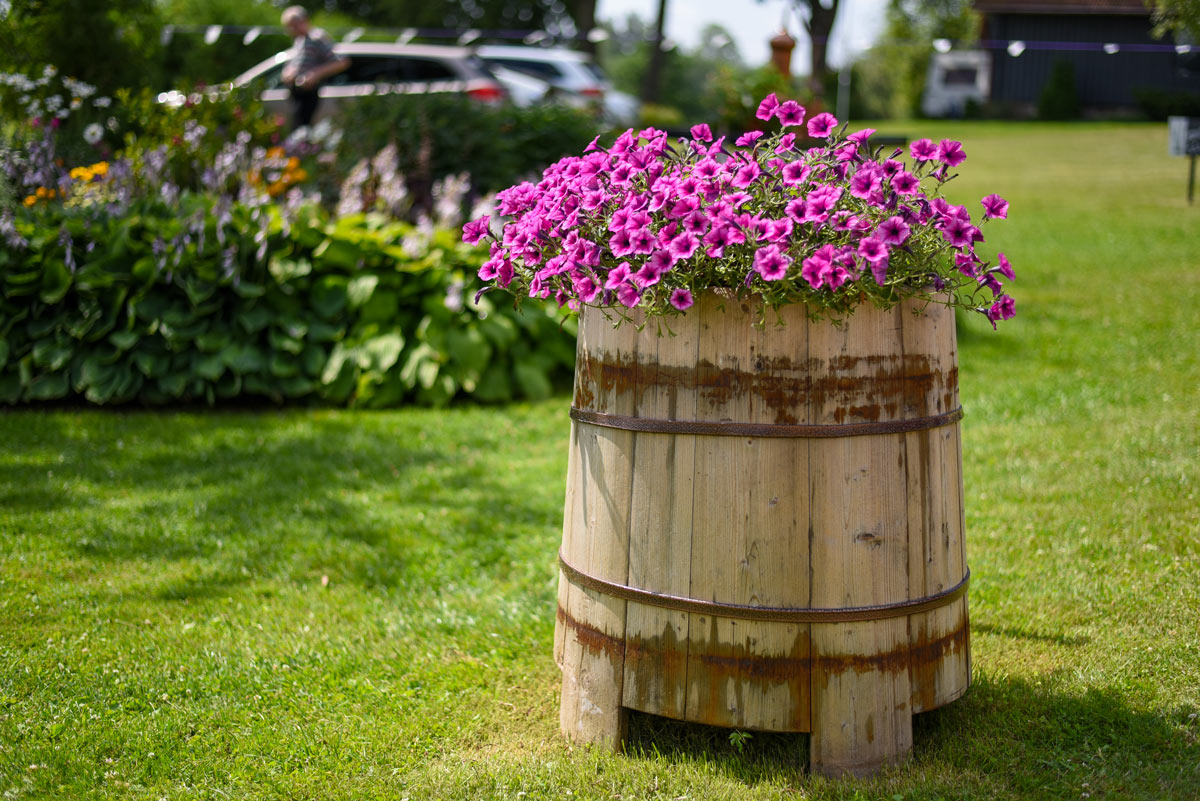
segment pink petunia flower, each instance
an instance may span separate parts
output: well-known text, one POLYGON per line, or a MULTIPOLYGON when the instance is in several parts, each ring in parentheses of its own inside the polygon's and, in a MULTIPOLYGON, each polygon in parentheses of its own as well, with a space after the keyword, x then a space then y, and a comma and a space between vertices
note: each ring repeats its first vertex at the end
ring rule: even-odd
POLYGON ((785 277, 792 260, 782 249, 775 245, 771 245, 756 251, 754 258, 754 270, 767 281, 776 281, 785 277))
POLYGON ((708 124, 702 123, 691 127, 690 132, 693 139, 699 141, 708 143, 713 141, 713 136, 710 128, 708 124))
POLYGON ((748 161, 737 169, 734 177, 730 182, 732 186, 740 189, 744 189, 754 182, 761 174, 761 169, 756 161, 748 161))
POLYGON ((768 121, 775 115, 776 110, 780 105, 779 101, 775 93, 772 92, 761 101, 756 111, 756 117, 761 120, 768 121))
POLYGON ((1007 216, 1009 205, 1008 201, 996 194, 990 194, 982 199, 981 203, 985 209, 985 218, 1000 219, 1005 219, 1007 216))
POLYGON ((672 293, 670 297, 670 302, 673 307, 682 311, 692 306, 694 302, 692 294, 687 288, 677 288, 672 293))
POLYGON ((905 170, 901 170, 892 177, 891 182, 892 187, 897 194, 904 195, 913 195, 920 191, 920 182, 913 174, 905 170))
POLYGON ((742 147, 749 147, 760 138, 764 135, 762 131, 750 131, 742 134, 735 142, 736 145, 742 147))
POLYGON ((998 252, 998 266, 996 269, 1010 281, 1015 280, 1015 273, 1009 261, 1003 252, 998 252))
POLYGON ((795 101, 789 100, 776 107, 775 114, 783 127, 797 126, 803 123, 806 111, 805 108, 795 101))
POLYGON ((485 237, 490 235, 489 225, 490 221, 490 217, 485 215, 467 223, 463 226, 463 241, 470 245, 476 245, 485 237))
POLYGON ((869 137, 875 133, 877 129, 867 128, 848 135, 846 138, 860 146, 865 144, 869 137))
POLYGON ((886 245, 895 246, 901 245, 910 236, 910 228, 900 216, 893 216, 880 223, 876 232, 879 237, 886 245))
POLYGON ((931 160, 935 158, 937 153, 937 146, 929 139, 920 139, 910 144, 910 154, 913 159, 918 162, 923 162, 931 160))
POLYGON ((605 284, 605 289, 617 289, 621 286, 629 281, 631 275, 629 262, 621 262, 619 265, 611 270, 608 275, 605 284))
POLYGON ((962 163, 967 158, 960 142, 952 140, 943 139, 937 147, 936 158, 949 167, 955 167, 962 163))
POLYGON ((776 153, 781 154, 793 150, 796 136, 794 133, 788 133, 783 135, 775 149, 776 153))
POLYGON ((640 294, 636 287, 630 283, 624 283, 617 289, 617 299, 626 307, 631 308, 637 305, 640 300, 640 294))
POLYGON ((809 136, 813 138, 826 138, 830 136, 836 128, 838 124, 838 120, 831 114, 827 112, 823 112, 808 121, 807 129, 809 136))
POLYGON ((1001 295, 996 299, 987 312, 988 319, 992 322, 994 328, 997 321, 1012 319, 1015 314, 1015 303, 1014 299, 1006 295, 1001 295))

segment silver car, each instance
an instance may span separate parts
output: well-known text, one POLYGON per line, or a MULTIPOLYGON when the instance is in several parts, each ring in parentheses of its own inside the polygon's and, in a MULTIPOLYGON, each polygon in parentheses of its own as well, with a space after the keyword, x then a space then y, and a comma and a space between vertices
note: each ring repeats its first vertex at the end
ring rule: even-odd
MULTIPOLYGON (((317 119, 327 115, 339 104, 347 99, 369 95, 447 93, 463 94, 486 103, 499 103, 509 99, 509 93, 471 49, 462 47, 376 43, 334 44, 334 53, 351 61, 346 70, 331 77, 318 89, 321 102, 317 112, 317 119)), ((289 89, 283 82, 283 69, 290 56, 290 51, 284 51, 257 65, 233 80, 232 87, 255 89, 268 109, 286 115, 289 111, 289 89)))

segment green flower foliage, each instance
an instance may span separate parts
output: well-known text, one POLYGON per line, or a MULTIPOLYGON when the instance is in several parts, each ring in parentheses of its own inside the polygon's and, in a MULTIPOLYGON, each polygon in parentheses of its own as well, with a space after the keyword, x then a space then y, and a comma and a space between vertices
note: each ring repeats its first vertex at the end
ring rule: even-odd
POLYGON ((441 406, 460 396, 484 402, 543 397, 570 374, 574 357, 574 327, 549 306, 525 304, 520 315, 506 304, 473 298, 482 251, 461 244, 457 231, 420 229, 381 217, 357 215, 332 222, 316 208, 288 222, 274 206, 253 210, 237 205, 219 237, 211 199, 186 193, 175 209, 155 200, 141 203, 126 216, 86 221, 51 207, 15 223, 28 248, 0 248, 0 403, 12 404, 81 397, 94 404, 207 402, 260 398, 278 403, 300 401, 374 408, 410 403, 441 406), (203 237, 186 234, 187 221, 202 213, 209 222, 203 237), (253 214, 269 214, 265 251, 254 237, 262 229, 253 214), (163 242, 182 243, 164 252, 163 242))

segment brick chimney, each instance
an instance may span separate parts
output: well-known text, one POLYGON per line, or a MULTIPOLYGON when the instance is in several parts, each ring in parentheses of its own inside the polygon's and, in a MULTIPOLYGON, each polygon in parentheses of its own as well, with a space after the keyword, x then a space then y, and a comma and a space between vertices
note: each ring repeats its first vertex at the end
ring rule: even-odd
POLYGON ((791 37, 784 28, 769 41, 772 52, 772 62, 776 69, 785 77, 791 77, 790 66, 791 56, 797 41, 791 37))

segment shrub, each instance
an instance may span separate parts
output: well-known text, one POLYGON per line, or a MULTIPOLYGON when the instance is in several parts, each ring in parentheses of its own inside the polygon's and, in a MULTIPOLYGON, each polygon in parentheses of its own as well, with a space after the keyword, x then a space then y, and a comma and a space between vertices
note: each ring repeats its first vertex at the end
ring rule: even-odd
POLYGON ((1040 95, 1038 105, 1038 118, 1044 120, 1069 120, 1076 119, 1081 115, 1077 92, 1074 66, 1066 60, 1057 60, 1054 64, 1040 95))
POLYGON ((349 172, 359 155, 376 153, 390 143, 397 146, 399 172, 405 175, 416 209, 432 209, 432 184, 440 179, 465 172, 470 175, 475 189, 480 192, 495 192, 531 174, 539 173, 546 163, 582 148, 597 133, 595 119, 584 111, 551 105, 519 109, 510 105, 489 107, 459 95, 389 95, 364 98, 343 105, 337 124, 344 130, 342 172, 349 172))
POLYGON ((1200 117, 1200 95, 1181 91, 1174 92, 1155 88, 1143 88, 1134 91, 1139 108, 1148 119, 1160 121, 1164 121, 1170 116, 1200 117))
POLYGON ((419 228, 373 215, 357 215, 333 222, 312 206, 289 222, 275 205, 217 211, 213 197, 185 192, 174 206, 155 198, 138 201, 125 216, 85 218, 53 203, 0 217, 0 300, 0 402, 9 404, 82 396, 96 405, 135 402, 154 404, 253 397, 381 407, 407 402, 440 405, 460 396, 486 402, 547 395, 556 381, 568 379, 574 361, 573 329, 546 306, 527 306, 522 314, 484 298, 474 302, 474 275, 484 255, 459 243, 456 232, 419 228))

